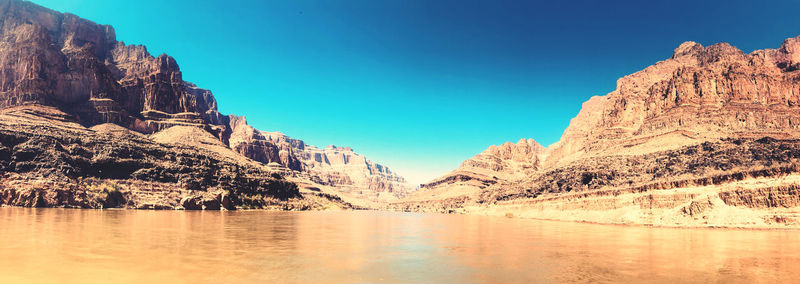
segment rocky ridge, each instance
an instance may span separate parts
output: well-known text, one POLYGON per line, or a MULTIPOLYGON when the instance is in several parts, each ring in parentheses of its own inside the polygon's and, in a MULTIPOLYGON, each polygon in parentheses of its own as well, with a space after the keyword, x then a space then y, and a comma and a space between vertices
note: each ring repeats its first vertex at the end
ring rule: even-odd
POLYGON ((312 187, 327 187, 338 192, 346 192, 365 197, 402 197, 412 189, 403 178, 384 166, 368 160, 365 156, 357 154, 349 147, 337 147, 332 145, 323 149, 307 144, 301 140, 292 138, 280 132, 264 132, 247 125, 244 117, 231 116, 231 125, 232 133, 229 140, 232 149, 245 156, 257 161, 270 165, 274 168, 296 177, 300 183, 312 187))
POLYGON ((470 184, 480 188, 484 188, 497 183, 502 180, 514 180, 523 179, 537 172, 542 166, 546 148, 541 145, 532 139, 520 139, 516 144, 509 142, 499 145, 492 145, 486 150, 463 162, 459 168, 449 174, 423 185, 422 188, 431 188, 439 185, 457 182, 461 182, 470 184))
POLYGON ((581 112, 572 120, 559 142, 549 148, 549 164, 566 162, 587 156, 603 155, 607 153, 626 153, 639 154, 672 148, 720 138, 759 138, 765 136, 780 138, 798 137, 800 124, 800 75, 798 71, 800 51, 800 37, 785 40, 778 49, 759 50, 747 54, 726 43, 717 44, 706 47, 693 42, 685 42, 675 49, 672 57, 618 80, 616 90, 604 96, 593 97, 583 105, 581 112))
POLYGON ((0 109, 0 204, 33 207, 104 208, 215 210, 245 208, 269 208, 285 210, 299 210, 332 208, 354 208, 349 204, 331 196, 302 192, 296 185, 265 167, 245 159, 238 160, 217 152, 190 146, 158 143, 145 136, 118 126, 102 125, 89 129, 75 122, 70 115, 54 108, 31 105, 0 109))
POLYGON ((560 141, 544 149, 503 157, 494 155, 488 164, 483 153, 466 162, 457 170, 425 185, 425 189, 392 206, 398 210, 482 213, 539 218, 614 223, 650 224, 668 226, 721 226, 772 227, 799 226, 796 200, 797 161, 793 154, 799 146, 794 139, 800 138, 800 37, 785 40, 778 49, 759 50, 747 54, 726 43, 705 46, 692 42, 681 43, 670 58, 618 80, 616 90, 604 96, 595 96, 584 103, 578 115, 571 120, 560 141), (509 174, 503 163, 520 162, 529 170, 518 175, 509 174), (715 149, 726 149, 724 153, 707 153, 715 149), (664 198, 671 200, 654 205, 655 200, 664 198), (769 155, 755 151, 779 152, 769 155))

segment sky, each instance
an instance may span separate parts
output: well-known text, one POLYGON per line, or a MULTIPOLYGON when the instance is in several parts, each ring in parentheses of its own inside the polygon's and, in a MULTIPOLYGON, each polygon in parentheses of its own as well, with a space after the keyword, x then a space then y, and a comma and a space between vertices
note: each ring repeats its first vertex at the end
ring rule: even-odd
POLYGON ((417 185, 457 168, 461 162, 493 145, 530 137, 546 146, 556 142, 586 99, 614 91, 617 79, 671 56, 673 49, 686 40, 708 45, 725 41, 747 52, 765 48, 776 48, 786 38, 800 35, 800 1, 650 1, 380 0, 285 0, 261 1, 153 0, 123 1, 93 0, 32 0, 37 4, 115 27, 117 39, 128 44, 143 44, 156 56, 163 52, 176 58, 186 80, 213 91, 222 113, 246 116, 248 123, 263 131, 279 131, 315 146, 349 146, 373 161, 389 167, 417 185))

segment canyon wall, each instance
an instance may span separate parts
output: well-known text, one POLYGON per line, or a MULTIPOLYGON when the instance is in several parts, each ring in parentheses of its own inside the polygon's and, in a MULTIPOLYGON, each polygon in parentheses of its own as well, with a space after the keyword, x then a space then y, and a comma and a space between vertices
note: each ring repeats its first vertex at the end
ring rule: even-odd
POLYGON ((414 189, 407 184, 404 178, 391 171, 388 167, 372 162, 364 156, 356 153, 349 147, 338 147, 331 145, 322 149, 305 143, 301 140, 292 138, 280 132, 268 132, 260 131, 248 125, 244 117, 231 116, 230 123, 232 131, 229 141, 231 148, 245 156, 260 162, 286 168, 302 174, 299 176, 314 184, 338 188, 345 187, 363 189, 370 193, 384 193, 401 196, 414 189))
POLYGON ((685 42, 675 49, 672 57, 618 80, 616 90, 604 96, 594 97, 585 103, 579 114, 571 120, 560 141, 548 149, 549 154, 548 165, 557 164, 588 156, 624 153, 642 154, 720 138, 757 137, 791 138, 800 135, 800 75, 798 71, 800 52, 800 38, 791 38, 784 41, 780 48, 760 50, 747 54, 726 43, 705 47, 693 42, 685 42))
POLYGON ((618 80, 616 90, 604 96, 595 96, 586 101, 557 143, 535 151, 523 151, 520 143, 495 146, 467 161, 458 169, 423 186, 423 190, 391 206, 398 210, 481 213, 564 220, 673 226, 721 226, 772 227, 799 226, 800 206, 793 201, 797 198, 798 152, 800 129, 800 37, 785 40, 778 49, 759 50, 747 54, 726 43, 705 47, 692 41, 681 44, 669 58, 618 80), (518 149, 514 155, 488 155, 499 148, 518 149), (671 200, 653 205, 656 200, 664 198, 671 200))
MULTIPOLYGON (((254 129, 241 117, 218 113, 216 100, 212 92, 184 80, 179 65, 174 58, 165 54, 153 57, 143 45, 129 45, 117 40, 114 29, 107 25, 100 25, 71 14, 57 12, 22 0, 0 0, 0 110, 28 109, 28 113, 39 114, 58 112, 64 115, 60 119, 74 122, 76 127, 90 128, 101 125, 113 124, 143 135, 155 135, 147 138, 162 144, 179 144, 217 152, 238 161, 246 157, 291 180, 304 182, 310 188, 358 188, 372 193, 385 192, 399 193, 410 189, 402 178, 384 166, 372 162, 348 149, 318 149, 299 140, 254 129), (187 136, 204 136, 209 133, 219 143, 187 136)), ((248 161, 242 165, 253 166, 248 161)))
POLYGON ((94 125, 111 122, 141 132, 150 133, 174 125, 189 124, 204 125, 206 115, 215 115, 216 104, 211 93, 183 80, 181 72, 174 58, 163 54, 157 57, 150 55, 144 46, 128 45, 117 41, 114 29, 106 25, 99 25, 71 14, 63 14, 24 1, 6 0, 0 2, 0 17, 2 21, 0 51, 0 108, 31 104, 57 107, 73 115, 82 125, 94 125))

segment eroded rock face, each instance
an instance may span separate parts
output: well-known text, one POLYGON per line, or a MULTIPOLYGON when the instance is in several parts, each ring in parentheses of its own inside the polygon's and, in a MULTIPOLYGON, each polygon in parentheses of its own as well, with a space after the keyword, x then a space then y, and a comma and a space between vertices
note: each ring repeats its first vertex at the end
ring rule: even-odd
POLYGON ((460 169, 464 170, 471 169, 478 171, 484 169, 502 176, 507 177, 525 176, 539 169, 545 150, 543 146, 531 139, 521 139, 515 144, 508 142, 498 146, 491 146, 485 151, 462 163, 460 169))
POLYGON ((571 120, 560 141, 546 148, 518 146, 523 142, 493 147, 467 161, 457 170, 428 184, 417 195, 392 205, 398 210, 506 214, 539 218, 607 223, 631 223, 673 226, 723 226, 768 227, 799 226, 797 189, 800 184, 800 165, 798 161, 800 128, 800 37, 785 40, 780 48, 760 50, 747 54, 726 43, 705 47, 692 41, 681 44, 670 58, 618 80, 616 90, 604 96, 595 96, 584 103, 578 115, 571 120))
POLYGON ((229 144, 232 149, 245 156, 252 159, 265 164, 276 163, 284 166, 292 170, 299 171, 303 171, 303 166, 297 158, 290 144, 272 140, 254 128, 248 125, 243 117, 233 117, 231 125, 232 133, 229 139, 229 144))
POLYGON ((800 72, 798 66, 800 55, 800 37, 785 40, 780 48, 760 50, 747 54, 726 43, 705 47, 693 42, 684 43, 677 48, 671 58, 620 79, 617 84, 617 90, 602 97, 595 97, 586 102, 577 117, 573 119, 559 142, 549 149, 549 164, 573 160, 586 156, 612 154, 622 151, 621 147, 644 146, 639 149, 641 153, 664 150, 707 140, 734 137, 753 137, 770 136, 784 138, 800 136, 800 72), (670 145, 650 145, 653 141, 666 138, 676 141, 670 145))
POLYGON ((403 177, 399 176, 386 167, 372 162, 362 155, 357 154, 350 147, 337 147, 332 145, 326 148, 322 149, 306 144, 301 140, 292 138, 279 132, 267 132, 259 131, 248 125, 243 117, 230 116, 230 126, 232 133, 229 139, 231 148, 245 156, 265 164, 276 164, 292 170, 301 172, 313 182, 318 184, 332 186, 350 186, 369 190, 375 192, 383 192, 406 191, 410 190, 403 177))
MULTIPOLYGON (((530 171, 515 171, 524 175, 531 175, 540 168, 557 167, 583 158, 610 155, 640 155, 725 138, 759 138, 765 136, 784 138, 800 137, 800 53, 800 37, 787 39, 778 49, 759 50, 746 54, 725 42, 706 47, 694 42, 686 42, 677 47, 670 58, 618 80, 616 90, 604 96, 595 96, 584 103, 578 115, 571 120, 560 141, 546 149, 539 149, 536 161, 528 161, 530 171)), ((490 169, 489 173, 503 180, 515 180, 502 174, 506 164, 517 164, 519 155, 487 155, 483 153, 464 163, 456 172, 462 176, 465 172, 482 172, 486 177, 487 171, 473 169, 490 169)))
POLYGON ((216 104, 209 92, 184 81, 175 59, 166 55, 152 57, 143 46, 126 45, 116 40, 114 29, 110 26, 97 24, 70 14, 63 14, 26 2, 15 0, 0 1, 0 16, 2 20, 0 49, 0 108, 29 104, 39 104, 58 107, 67 112, 76 116, 82 124, 89 126, 108 122, 122 125, 143 132, 151 132, 180 123, 203 123, 207 112, 216 112, 216 104))
MULTIPOLYGON (((301 161, 305 164, 309 173, 314 177, 318 177, 323 184, 334 185, 351 185, 377 192, 401 192, 410 190, 404 178, 398 175, 385 166, 372 162, 362 155, 356 153, 349 147, 338 147, 331 145, 323 149, 312 146, 306 146, 298 156, 301 161)), ((272 133, 271 137, 281 137, 281 133, 272 133)))
POLYGON ((68 115, 52 107, 22 106, 0 110, 0 204, 24 206, 102 208, 116 207, 160 209, 171 209, 181 206, 186 209, 209 209, 218 210, 225 196, 228 207, 276 204, 295 205, 304 203, 296 185, 287 181, 274 178, 268 169, 252 165, 199 148, 158 143, 143 136, 123 133, 124 130, 103 127, 96 130, 86 128, 77 123, 68 115))
POLYGON ((304 174, 310 176, 313 181, 333 186, 350 185, 378 191, 391 191, 404 180, 381 165, 374 164, 355 153, 307 149, 302 141, 277 133, 265 133, 250 127, 242 117, 223 115, 217 111, 217 103, 212 93, 184 80, 180 69, 175 59, 165 54, 153 57, 143 45, 129 45, 117 40, 114 30, 111 26, 97 24, 70 14, 63 14, 22 0, 0 0, 0 106, 0 110, 27 105, 54 107, 86 127, 114 124, 144 134, 159 132, 172 127, 195 127, 211 133, 221 144, 182 137, 195 132, 182 129, 163 133, 153 137, 163 143, 178 142, 226 153, 225 147, 266 165, 275 165, 293 175, 304 174), (313 155, 331 155, 329 162, 315 161, 313 155))
POLYGON ((493 145, 483 152, 476 155, 470 159, 463 162, 459 168, 453 172, 422 186, 428 188, 455 183, 466 182, 482 188, 497 183, 498 180, 517 180, 529 177, 541 168, 546 149, 541 145, 532 139, 521 139, 516 144, 508 142, 498 146, 493 145))

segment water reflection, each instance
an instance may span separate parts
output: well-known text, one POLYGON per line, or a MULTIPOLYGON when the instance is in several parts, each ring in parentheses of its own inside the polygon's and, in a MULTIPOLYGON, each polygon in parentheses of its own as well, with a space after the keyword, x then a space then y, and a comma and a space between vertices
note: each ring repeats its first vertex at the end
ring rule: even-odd
POLYGON ((205 282, 462 282, 639 282, 643 281, 666 282, 789 282, 800 278, 800 231, 777 231, 673 229, 597 225, 474 216, 409 214, 376 212, 200 212, 0 208, 0 282, 142 282, 146 281, 205 282))

